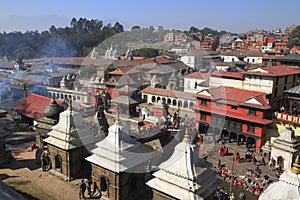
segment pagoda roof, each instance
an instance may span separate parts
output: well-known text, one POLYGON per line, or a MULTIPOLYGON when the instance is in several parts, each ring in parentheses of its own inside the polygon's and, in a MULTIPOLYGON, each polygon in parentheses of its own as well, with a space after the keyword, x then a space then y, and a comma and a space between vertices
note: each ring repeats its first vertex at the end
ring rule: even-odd
MULTIPOLYGON (((49 105, 52 100, 51 98, 45 97, 32 93, 29 95, 14 108, 12 110, 20 114, 35 120, 39 119, 44 116, 44 112, 45 108, 49 105)), ((61 104, 61 101, 57 101, 58 104, 61 104)))
POLYGON ((279 61, 300 61, 300 55, 295 52, 292 53, 287 55, 281 56, 283 57, 278 58, 279 61))
POLYGON ((295 94, 300 94, 300 85, 296 86, 287 90, 283 91, 286 93, 295 94))
POLYGON ((207 89, 196 94, 194 95, 198 98, 202 98, 207 99, 220 103, 237 106, 244 106, 257 108, 262 109, 269 109, 271 108, 265 96, 267 93, 248 90, 240 89, 237 88, 220 86, 220 87, 213 88, 207 89))

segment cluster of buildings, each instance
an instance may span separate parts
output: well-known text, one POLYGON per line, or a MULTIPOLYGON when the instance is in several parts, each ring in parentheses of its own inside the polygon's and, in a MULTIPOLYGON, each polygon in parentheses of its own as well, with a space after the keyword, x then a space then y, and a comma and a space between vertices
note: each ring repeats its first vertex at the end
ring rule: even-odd
MULTIPOLYGON (((153 199, 199 199, 208 197, 218 185, 218 181, 211 170, 211 165, 199 156, 199 148, 195 142, 195 135, 210 138, 212 143, 221 140, 251 148, 258 152, 273 146, 274 151, 269 150, 271 156, 287 170, 299 174, 298 160, 292 168, 292 162, 300 150, 296 137, 299 133, 300 121, 299 81, 300 73, 300 57, 295 46, 288 55, 270 54, 260 48, 255 50, 249 50, 247 46, 254 46, 258 44, 249 42, 262 40, 261 47, 270 42, 275 43, 256 32, 250 32, 246 43, 237 39, 230 42, 235 51, 190 51, 179 59, 161 56, 153 58, 135 58, 127 51, 125 58, 112 48, 108 48, 103 59, 94 50, 90 58, 58 58, 26 60, 23 64, 25 69, 14 69, 10 82, 28 87, 28 80, 33 86, 28 91, 34 91, 15 107, 14 111, 21 115, 23 121, 35 127, 37 145, 48 148, 51 172, 68 180, 76 178, 91 176, 104 196, 111 199, 137 199, 146 194, 146 185, 150 186, 153 199), (280 132, 288 127, 294 131, 284 134, 273 143, 270 136, 275 126, 280 132), (276 150, 292 144, 293 155, 289 157, 276 150), (175 140, 168 155, 163 156, 157 149, 163 149, 171 140, 175 140), (87 74, 92 65, 93 70, 91 74, 87 74), (138 170, 143 173, 131 173, 138 170)), ((175 39, 174 35, 169 34, 165 37, 166 41, 184 41, 186 36, 182 35, 175 39)), ((209 43, 209 39, 202 36, 201 40, 209 43)))
POLYGON ((268 53, 281 55, 286 54, 289 50, 287 46, 289 35, 296 27, 296 24, 291 26, 287 27, 284 33, 280 30, 269 32, 261 30, 250 30, 246 33, 240 34, 227 33, 220 35, 203 35, 200 33, 185 33, 183 32, 179 33, 169 32, 164 35, 164 43, 173 45, 174 47, 172 50, 178 53, 185 53, 189 50, 198 50, 213 51, 218 49, 221 50, 243 51, 250 50, 257 50, 263 52, 263 53, 268 52, 268 53))

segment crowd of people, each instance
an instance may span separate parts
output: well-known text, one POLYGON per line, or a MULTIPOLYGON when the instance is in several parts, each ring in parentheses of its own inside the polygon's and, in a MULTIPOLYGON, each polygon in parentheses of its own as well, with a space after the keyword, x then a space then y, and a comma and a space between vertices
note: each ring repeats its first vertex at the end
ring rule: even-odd
POLYGON ((249 168, 247 169, 247 173, 245 176, 241 175, 237 176, 232 173, 233 172, 223 164, 222 164, 220 160, 219 159, 218 166, 213 167, 215 171, 220 178, 221 176, 223 180, 235 186, 243 188, 243 190, 246 190, 256 195, 260 195, 263 190, 268 187, 268 186, 271 182, 268 175, 262 175, 262 172, 258 165, 256 165, 255 169, 249 168))
MULTIPOLYGON (((221 156, 217 164, 213 168, 216 174, 226 182, 233 186, 242 188, 243 190, 248 191, 258 196, 267 188, 272 181, 267 174, 262 172, 261 167, 264 166, 269 167, 269 170, 274 172, 278 179, 283 171, 281 164, 276 165, 276 161, 272 158, 268 160, 266 152, 256 156, 253 149, 247 148, 243 155, 236 151, 235 147, 232 154, 228 154, 228 146, 227 148, 223 142, 219 147, 219 155, 221 156), (220 159, 225 156, 228 156, 228 158, 232 159, 232 165, 229 167, 224 164, 220 159), (240 168, 239 163, 247 163, 248 169, 243 173, 238 172, 238 168, 240 168), (261 157, 259 160, 257 156, 261 157)), ((230 199, 230 195, 220 188, 216 192, 215 198, 219 200, 220 199, 230 199)))

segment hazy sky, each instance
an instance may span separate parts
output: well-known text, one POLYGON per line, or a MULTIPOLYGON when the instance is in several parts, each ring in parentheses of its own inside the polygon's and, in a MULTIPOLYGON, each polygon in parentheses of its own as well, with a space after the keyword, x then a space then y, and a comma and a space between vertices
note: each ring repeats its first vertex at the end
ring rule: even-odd
POLYGON ((39 0, 10 0, 1 2, 0 13, 0 32, 35 30, 41 31, 49 29, 52 24, 58 27, 62 27, 69 26, 71 19, 74 17, 78 18, 83 17, 90 19, 101 19, 106 23, 119 21, 126 29, 130 29, 133 25, 148 26, 150 25, 157 26, 161 25, 167 28, 172 28, 182 30, 187 30, 191 25, 199 28, 208 27, 219 30, 224 30, 234 32, 245 32, 251 29, 260 29, 271 30, 279 28, 284 28, 293 24, 299 24, 300 16, 300 0, 294 0, 215 0, 211 1, 205 0, 107 0, 47 0, 43 1, 39 0))

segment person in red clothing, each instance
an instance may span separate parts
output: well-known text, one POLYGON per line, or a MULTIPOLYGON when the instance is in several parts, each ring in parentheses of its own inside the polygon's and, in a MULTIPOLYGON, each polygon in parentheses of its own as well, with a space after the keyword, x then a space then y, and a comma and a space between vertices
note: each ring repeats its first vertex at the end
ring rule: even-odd
POLYGON ((38 148, 35 143, 34 143, 30 145, 29 150, 29 151, 33 151, 34 149, 38 148))

